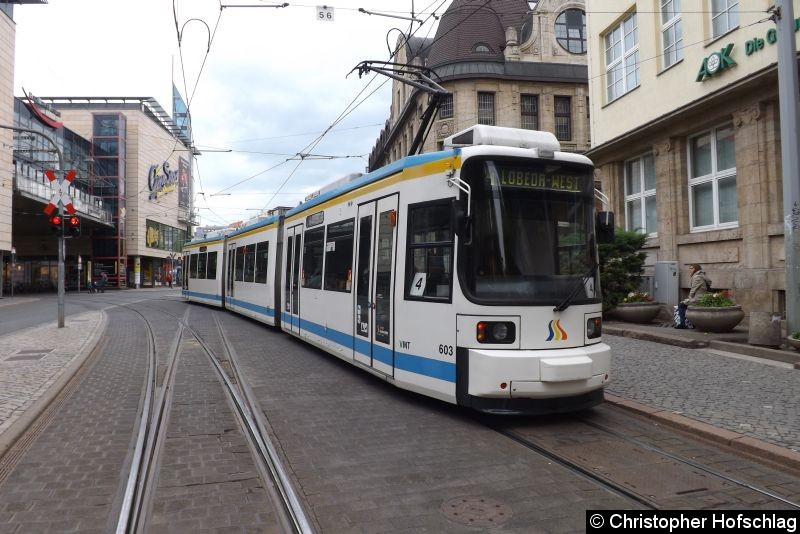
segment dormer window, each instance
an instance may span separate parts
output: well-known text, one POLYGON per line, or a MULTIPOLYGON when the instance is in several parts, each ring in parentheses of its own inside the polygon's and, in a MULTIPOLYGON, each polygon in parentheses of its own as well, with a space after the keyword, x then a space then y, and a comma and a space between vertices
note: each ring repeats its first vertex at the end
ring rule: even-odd
POLYGON ((556 18, 555 27, 555 31, 556 39, 560 46, 569 52, 575 54, 582 54, 586 52, 586 31, 585 14, 583 10, 574 8, 565 10, 556 18))
POLYGON ((492 52, 488 45, 484 43, 479 43, 474 46, 473 53, 482 54, 491 54, 492 52))

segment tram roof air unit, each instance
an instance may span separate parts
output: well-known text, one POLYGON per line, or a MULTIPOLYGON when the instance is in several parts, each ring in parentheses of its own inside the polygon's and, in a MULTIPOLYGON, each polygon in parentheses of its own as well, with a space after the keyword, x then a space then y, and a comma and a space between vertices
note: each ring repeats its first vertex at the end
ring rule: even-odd
POLYGON ((363 173, 357 172, 348 174, 334 181, 327 184, 319 190, 309 194, 305 197, 304 202, 320 196, 320 195, 333 190, 341 186, 351 182, 363 176, 363 173))
POLYGON ((560 144, 553 134, 549 132, 483 125, 475 125, 444 139, 444 148, 452 148, 482 145, 505 146, 519 148, 536 149, 541 157, 553 157, 554 152, 562 150, 560 144))

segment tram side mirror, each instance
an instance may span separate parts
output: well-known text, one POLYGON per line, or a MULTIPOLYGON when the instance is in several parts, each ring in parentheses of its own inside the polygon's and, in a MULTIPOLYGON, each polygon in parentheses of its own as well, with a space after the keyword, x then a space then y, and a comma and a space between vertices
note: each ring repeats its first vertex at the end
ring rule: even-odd
POLYGON ((467 215, 466 204, 465 200, 458 200, 453 202, 453 208, 452 213, 453 217, 452 226, 455 230, 455 233, 467 244, 471 244, 471 217, 467 215))
POLYGON ((596 231, 598 244, 610 244, 614 242, 615 231, 614 218, 614 213, 609 211, 597 212, 596 219, 596 231))

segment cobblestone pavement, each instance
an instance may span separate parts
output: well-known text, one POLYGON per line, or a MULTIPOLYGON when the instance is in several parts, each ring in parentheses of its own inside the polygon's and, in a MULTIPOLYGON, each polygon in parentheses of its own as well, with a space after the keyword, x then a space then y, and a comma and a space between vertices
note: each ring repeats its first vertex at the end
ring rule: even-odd
POLYGON ((131 438, 141 395, 147 358, 142 355, 142 342, 146 335, 145 327, 130 311, 119 309, 108 310, 109 317, 105 347, 77 388, 56 410, 51 421, 20 455, 18 462, 0 487, 0 532, 54 532, 59 531, 106 532, 113 530, 119 505, 121 478, 131 447, 131 438))
POLYGON ((661 408, 729 430, 795 450, 800 450, 800 371, 788 365, 733 357, 702 349, 686 349, 652 342, 613 336, 604 336, 604 341, 612 347, 612 381, 607 391, 653 407, 661 408))
MULTIPOLYGON (((628 502, 527 453, 474 422, 469 415, 446 404, 401 391, 379 379, 263 325, 222 311, 221 316, 295 477, 322 531, 463 532, 466 527, 445 519, 443 509, 462 499, 484 498, 514 511, 499 525, 502 532, 573 531, 585 528, 584 509, 632 507, 628 502)), ((5 479, 0 462, 0 533, 65 530, 106 531, 118 506, 120 477, 127 459, 144 370, 145 331, 138 318, 124 309, 109 309, 102 354, 91 366, 83 381, 5 479)), ((785 364, 749 360, 706 349, 688 349, 624 337, 604 336, 614 351, 611 393, 786 448, 800 449, 800 423, 797 419, 800 385, 800 372, 785 364)), ((49 391, 75 368, 77 353, 87 353, 90 324, 103 328, 92 314, 67 319, 70 328, 19 332, 0 337, 0 396, 0 411, 9 410, 0 427, 0 452, 12 418, 28 417, 36 400, 24 400, 30 392, 49 391), (39 358, 51 344, 65 351, 58 361, 56 349, 39 358), (61 371, 47 367, 60 360, 61 371), (85 320, 78 329, 70 321, 85 320), (12 380, 5 375, 20 371, 12 380)), ((175 475, 203 471, 195 460, 213 448, 190 451, 177 433, 172 438, 175 475)), ((208 387, 194 389, 187 383, 176 412, 206 401, 208 387)), ((181 426, 184 437, 198 430, 212 435, 227 424, 211 419, 181 426)), ((233 441, 211 453, 214 461, 244 457, 233 441)), ((160 350, 168 348, 174 330, 165 320, 155 332, 160 350)), ((212 332, 211 308, 192 306, 190 317, 198 315, 206 333, 212 332)), ((142 310, 153 305, 181 315, 185 305, 176 300, 165 303, 141 303, 142 310)), ((198 493, 182 510, 186 517, 202 498, 198 493)), ((229 492, 259 493, 245 483, 229 492)))
MULTIPOLYGON (((19 420, 22 415, 39 401, 48 390, 60 379, 68 379, 93 347, 105 326, 104 314, 98 310, 66 318, 65 328, 58 328, 54 322, 0 337, 0 435, 4 434, 19 420)), ((0 438, 0 456, 7 445, 0 438)))
POLYGON ((469 512, 448 520, 445 513, 466 503, 494 503, 488 508, 509 510, 493 524, 502 532, 571 532, 584 530, 586 509, 620 509, 636 507, 633 503, 527 450, 507 438, 475 422, 473 415, 440 402, 402 391, 365 372, 274 330, 230 314, 222 314, 223 325, 239 356, 240 364, 280 444, 290 471, 321 532, 468 532, 469 512))
MULTIPOLYGON (((157 487, 154 493, 152 513, 147 520, 146 531, 150 533, 223 529, 241 532, 281 532, 280 527, 252 458, 250 449, 235 418, 221 384, 205 353, 195 339, 185 334, 181 347, 177 364, 173 398, 157 487)), ((198 311, 205 315, 205 310, 192 309, 196 316, 198 311)))

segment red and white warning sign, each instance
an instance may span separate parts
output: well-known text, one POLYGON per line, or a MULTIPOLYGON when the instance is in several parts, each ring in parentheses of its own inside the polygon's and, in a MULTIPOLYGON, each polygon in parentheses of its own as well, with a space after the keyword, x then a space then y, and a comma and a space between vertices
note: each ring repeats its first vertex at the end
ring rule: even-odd
POLYGON ((45 171, 46 177, 52 182, 56 182, 54 191, 49 203, 44 209, 45 214, 49 215, 58 207, 58 203, 61 202, 69 214, 74 214, 76 210, 72 204, 72 200, 69 194, 69 187, 77 174, 75 170, 71 170, 65 173, 63 180, 57 181, 56 173, 49 169, 45 171))

